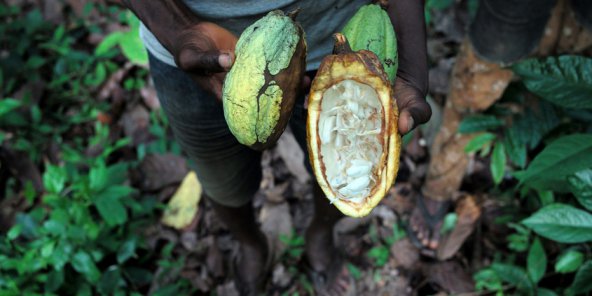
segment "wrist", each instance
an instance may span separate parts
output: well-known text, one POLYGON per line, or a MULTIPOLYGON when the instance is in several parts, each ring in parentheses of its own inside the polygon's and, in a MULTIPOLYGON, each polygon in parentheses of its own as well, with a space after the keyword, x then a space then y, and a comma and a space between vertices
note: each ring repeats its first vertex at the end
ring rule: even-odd
POLYGON ((193 13, 187 5, 180 0, 122 0, 123 4, 135 14, 140 20, 154 35, 163 46, 170 52, 175 52, 175 43, 179 34, 200 23, 200 19, 193 13))

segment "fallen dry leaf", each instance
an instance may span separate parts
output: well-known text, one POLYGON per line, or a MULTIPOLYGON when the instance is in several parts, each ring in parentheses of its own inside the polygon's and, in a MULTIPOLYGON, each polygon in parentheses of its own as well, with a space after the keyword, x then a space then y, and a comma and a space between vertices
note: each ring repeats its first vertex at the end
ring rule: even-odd
POLYGON ((191 171, 186 176, 178 189, 169 202, 162 219, 162 223, 168 226, 178 229, 182 229, 190 225, 198 211, 198 205, 202 192, 202 188, 196 175, 195 172, 191 171))
POLYGON ((474 231, 476 223, 481 215, 481 208, 477 203, 475 197, 469 195, 460 199, 457 204, 455 212, 456 212, 458 219, 453 231, 447 235, 442 239, 437 251, 437 256, 439 260, 446 260, 454 256, 466 240, 474 231))

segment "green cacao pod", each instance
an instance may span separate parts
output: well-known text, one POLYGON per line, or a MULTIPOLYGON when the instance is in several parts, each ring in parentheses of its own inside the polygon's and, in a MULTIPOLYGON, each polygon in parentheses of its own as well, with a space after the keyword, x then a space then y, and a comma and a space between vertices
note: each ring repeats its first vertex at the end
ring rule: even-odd
POLYGON ((245 29, 239 38, 235 50, 235 62, 226 77, 223 88, 223 105, 225 118, 230 130, 240 143, 257 150, 261 150, 272 146, 284 131, 292 112, 296 97, 299 93, 301 81, 305 71, 306 51, 306 44, 303 31, 300 25, 294 21, 297 11, 286 15, 282 11, 276 10, 269 13, 245 29))
POLYGON ((368 50, 374 52, 379 58, 391 83, 395 83, 394 82, 398 67, 397 44, 396 37, 394 29, 389 17, 385 10, 379 4, 369 4, 361 7, 356 13, 348 22, 343 29, 342 32, 346 37, 353 51, 364 50, 368 50))

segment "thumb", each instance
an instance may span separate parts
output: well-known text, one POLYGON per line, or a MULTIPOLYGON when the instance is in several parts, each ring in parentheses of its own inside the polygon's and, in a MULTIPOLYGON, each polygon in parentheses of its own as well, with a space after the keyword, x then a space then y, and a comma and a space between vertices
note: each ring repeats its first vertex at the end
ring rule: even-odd
POLYGON ((224 52, 217 50, 213 50, 203 51, 196 48, 184 48, 179 53, 176 60, 177 66, 183 70, 188 72, 192 72, 201 75, 207 75, 213 73, 225 72, 229 71, 234 61, 234 55, 228 52, 224 52))

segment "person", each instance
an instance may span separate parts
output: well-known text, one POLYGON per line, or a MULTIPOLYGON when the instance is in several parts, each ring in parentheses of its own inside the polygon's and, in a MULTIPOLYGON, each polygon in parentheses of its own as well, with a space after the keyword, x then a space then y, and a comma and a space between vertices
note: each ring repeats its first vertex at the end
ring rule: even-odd
MULTIPOLYGON (((276 1, 260 0, 245 1, 223 0, 124 0, 123 3, 142 21, 141 36, 149 52, 150 71, 163 109, 168 118, 174 134, 182 149, 195 164, 194 169, 215 212, 227 226, 233 236, 241 244, 234 262, 236 286, 242 295, 255 294, 268 274, 272 255, 265 236, 257 226, 251 201, 261 182, 261 153, 239 144, 230 132, 224 119, 221 101, 222 86, 226 72, 232 67, 237 38, 246 27, 272 10, 279 9, 287 12, 299 7, 301 11, 296 19, 303 27, 308 45, 306 74, 303 78, 303 89, 307 87, 323 57, 331 53, 333 43, 332 34, 339 31, 360 7, 371 2, 367 0, 280 0, 276 1)), ((425 99, 428 85, 426 39, 423 1, 411 0, 390 1, 387 11, 398 35, 399 67, 394 92, 400 112, 399 133, 404 134, 431 118, 431 110, 425 99)), ((346 269, 335 251, 332 234, 333 226, 342 215, 324 197, 318 185, 313 185, 315 213, 305 235, 305 252, 318 292, 341 295, 349 288, 346 269)), ((298 143, 306 153, 305 125, 306 121, 305 99, 302 95, 296 102, 290 124, 298 143)))
MULTIPOLYGON (((533 54, 545 32, 545 28, 550 17, 552 9, 559 2, 555 0, 481 0, 468 31, 468 40, 461 48, 452 72, 451 87, 443 113, 443 124, 435 138, 430 154, 432 158, 428 168, 426 179, 416 200, 416 205, 410 217, 411 238, 424 250, 424 254, 435 256, 440 242, 440 228, 453 198, 460 188, 464 174, 468 165, 469 156, 462 151, 472 135, 459 135, 457 131, 460 121, 469 114, 489 108, 501 95, 511 79, 513 73, 505 67, 533 54), (485 89, 476 89, 486 81, 492 81, 492 77, 496 78, 496 87, 485 89)), ((577 20, 588 30, 592 30, 592 0, 573 0, 569 2, 577 20)))

